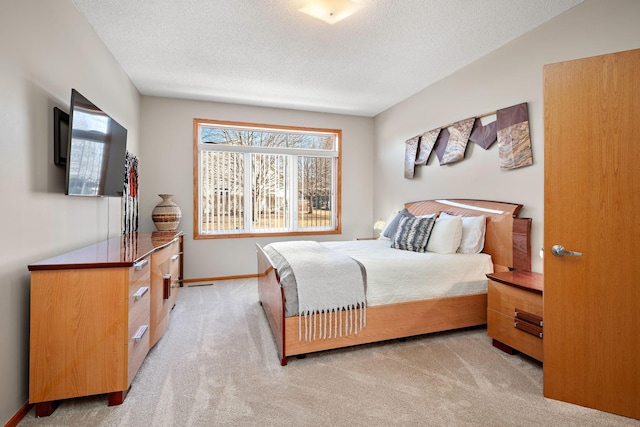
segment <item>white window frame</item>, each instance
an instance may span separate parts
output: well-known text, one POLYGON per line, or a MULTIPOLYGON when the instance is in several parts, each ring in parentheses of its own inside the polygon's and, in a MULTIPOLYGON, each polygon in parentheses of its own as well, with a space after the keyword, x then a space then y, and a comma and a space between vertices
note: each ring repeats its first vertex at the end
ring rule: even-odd
POLYGON ((332 129, 283 126, 211 120, 195 118, 194 126, 194 239, 207 239, 264 236, 341 234, 341 152, 342 130, 332 129), (202 154, 205 151, 241 153, 244 158, 244 228, 240 230, 204 231, 204 224, 202 208, 203 187, 202 168, 202 154), (251 170, 251 157, 256 154, 282 155, 288 157, 288 174, 289 180, 288 198, 290 206, 289 215, 289 226, 280 229, 256 230, 251 228, 252 203, 251 192, 252 185, 251 170), (333 158, 331 198, 331 225, 322 227, 298 227, 298 177, 297 168, 298 158, 304 157, 333 158), (205 143, 200 143, 201 127, 214 127, 241 130, 265 131, 283 133, 303 133, 315 135, 333 135, 335 141, 333 150, 229 145, 205 143))

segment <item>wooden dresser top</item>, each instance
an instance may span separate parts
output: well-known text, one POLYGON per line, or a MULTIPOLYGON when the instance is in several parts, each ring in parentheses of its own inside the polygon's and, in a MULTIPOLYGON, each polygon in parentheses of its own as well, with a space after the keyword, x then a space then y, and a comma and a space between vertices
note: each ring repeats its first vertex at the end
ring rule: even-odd
POLYGON ((88 268, 100 268, 131 267, 137 261, 145 257, 151 253, 171 243, 181 235, 181 231, 158 231, 156 232, 136 232, 107 240, 29 265, 27 269, 31 271, 88 268))

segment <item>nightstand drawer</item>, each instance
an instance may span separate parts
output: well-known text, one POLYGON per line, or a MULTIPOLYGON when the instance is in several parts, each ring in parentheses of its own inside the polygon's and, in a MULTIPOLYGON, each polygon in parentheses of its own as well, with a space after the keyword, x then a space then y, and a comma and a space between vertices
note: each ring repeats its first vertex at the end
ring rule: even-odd
POLYGON ((515 326, 514 317, 505 315, 492 310, 488 310, 487 327, 487 331, 489 336, 507 345, 540 361, 543 361, 543 340, 539 337, 519 329, 515 326))
POLYGON ((542 318, 543 310, 541 295, 518 288, 500 283, 490 280, 488 284, 488 308, 492 309, 498 312, 509 316, 513 318, 517 309, 518 309, 542 318))

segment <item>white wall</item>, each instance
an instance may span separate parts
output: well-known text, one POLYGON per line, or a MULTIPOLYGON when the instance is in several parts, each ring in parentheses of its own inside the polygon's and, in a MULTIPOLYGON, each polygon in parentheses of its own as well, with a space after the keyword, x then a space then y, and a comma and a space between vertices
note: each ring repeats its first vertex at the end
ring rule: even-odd
POLYGON ((292 126, 342 129, 342 235, 321 236, 317 240, 340 240, 373 235, 373 189, 371 184, 373 177, 373 119, 371 118, 229 104, 171 99, 145 96, 142 100, 141 115, 141 155, 139 161, 141 202, 141 229, 154 230, 150 215, 151 210, 161 200, 156 194, 165 193, 175 194, 174 201, 180 206, 183 216, 179 228, 185 232, 185 279, 200 279, 253 274, 257 272, 255 243, 265 244, 281 239, 271 238, 243 238, 200 240, 193 240, 193 118, 199 118, 292 126))
POLYGON ((138 151, 139 94, 89 25, 79 14, 71 0, 50 1, 21 0, 3 2, 0 17, 0 157, 0 182, 2 241, 0 252, 0 422, 4 425, 28 399, 29 281, 28 264, 120 234, 120 199, 83 198, 64 196, 64 170, 53 164, 53 106, 68 111, 72 86, 77 89, 127 128, 129 132, 129 149, 134 153, 138 151))
MULTIPOLYGON (((532 247, 535 255, 543 245, 543 147, 544 143, 542 73, 544 64, 563 61, 640 47, 640 0, 585 0, 585 2, 459 71, 382 113, 375 118, 374 199, 374 218, 385 218, 406 201, 437 198, 469 198, 498 200, 521 203, 525 206, 520 216, 533 218, 532 231, 532 247), (414 180, 403 179, 404 141, 416 135, 440 126, 523 102, 528 103, 534 165, 505 172, 499 169, 497 144, 487 151, 470 143, 464 161, 449 166, 439 166, 434 152, 428 166, 417 166, 414 180)), ((542 260, 534 255, 532 270, 542 272, 542 260)), ((585 141, 585 143, 601 143, 601 141, 585 141)))

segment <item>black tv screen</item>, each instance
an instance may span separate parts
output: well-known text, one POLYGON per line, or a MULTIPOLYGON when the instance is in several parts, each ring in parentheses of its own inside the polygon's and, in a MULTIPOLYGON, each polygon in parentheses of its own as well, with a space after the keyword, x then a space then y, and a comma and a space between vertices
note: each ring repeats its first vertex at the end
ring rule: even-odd
POLYGON ((70 114, 69 115, 69 136, 66 166, 66 194, 82 196, 98 196, 119 197, 123 196, 125 169, 125 165, 127 130, 112 118, 76 90, 72 89, 70 114))

